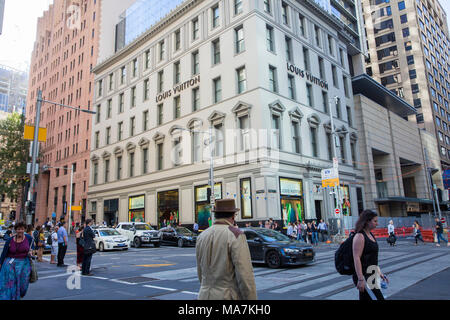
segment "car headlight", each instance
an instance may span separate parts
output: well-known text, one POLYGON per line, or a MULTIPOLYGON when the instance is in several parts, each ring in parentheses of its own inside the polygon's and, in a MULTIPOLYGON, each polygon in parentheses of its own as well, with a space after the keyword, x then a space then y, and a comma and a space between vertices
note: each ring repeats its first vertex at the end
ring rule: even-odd
POLYGON ((108 239, 106 240, 105 241, 109 243, 113 243, 115 241, 108 239))
POLYGON ((300 252, 298 249, 284 248, 283 247, 284 252, 288 254, 296 254, 300 252))

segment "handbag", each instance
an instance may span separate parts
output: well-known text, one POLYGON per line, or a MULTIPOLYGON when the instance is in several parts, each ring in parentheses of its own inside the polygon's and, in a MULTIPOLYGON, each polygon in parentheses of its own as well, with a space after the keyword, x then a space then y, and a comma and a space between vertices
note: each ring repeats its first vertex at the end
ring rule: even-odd
MULTIPOLYGON (((38 278, 37 267, 35 262, 32 258, 30 254, 28 256, 30 261, 31 269, 29 282, 32 283, 33 283, 37 282, 38 278)), ((32 246, 34 242, 34 238, 32 244, 32 246)))

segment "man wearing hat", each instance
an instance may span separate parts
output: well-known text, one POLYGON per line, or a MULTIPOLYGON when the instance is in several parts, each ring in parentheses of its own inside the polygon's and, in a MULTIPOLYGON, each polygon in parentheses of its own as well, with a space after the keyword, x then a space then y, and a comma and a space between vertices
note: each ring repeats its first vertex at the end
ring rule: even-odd
POLYGON ((213 210, 216 219, 213 225, 200 234, 197 240, 196 249, 197 267, 198 275, 201 285, 198 297, 199 300, 257 300, 256 288, 248 244, 244 233, 237 228, 233 226, 235 214, 240 210, 235 207, 235 199, 223 199, 215 201, 215 207, 213 210))

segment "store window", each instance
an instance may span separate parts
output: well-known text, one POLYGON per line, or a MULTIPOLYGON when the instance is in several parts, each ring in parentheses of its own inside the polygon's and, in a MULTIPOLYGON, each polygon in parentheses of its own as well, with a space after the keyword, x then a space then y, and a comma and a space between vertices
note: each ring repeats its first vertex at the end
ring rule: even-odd
MULTIPOLYGON (((210 207, 210 201, 209 186, 196 186, 195 189, 195 222, 197 222, 201 231, 211 226, 212 222, 211 212, 210 207)), ((214 187, 214 200, 222 199, 222 183, 217 183, 214 187)))
POLYGON ((157 203, 159 228, 164 222, 166 226, 169 223, 176 225, 178 225, 179 221, 179 190, 172 190, 170 191, 158 192, 157 197, 157 203))
POLYGON ((280 178, 280 187, 281 209, 281 213, 283 221, 286 226, 290 223, 293 223, 297 221, 303 221, 305 217, 302 180, 291 179, 285 178, 280 178))
POLYGON ((145 195, 139 195, 141 196, 129 197, 129 212, 128 221, 131 222, 145 222, 145 195))
POLYGON ((240 180, 240 184, 241 206, 241 211, 240 209, 242 219, 249 219, 253 218, 252 205, 252 199, 251 182, 251 178, 245 178, 240 180))

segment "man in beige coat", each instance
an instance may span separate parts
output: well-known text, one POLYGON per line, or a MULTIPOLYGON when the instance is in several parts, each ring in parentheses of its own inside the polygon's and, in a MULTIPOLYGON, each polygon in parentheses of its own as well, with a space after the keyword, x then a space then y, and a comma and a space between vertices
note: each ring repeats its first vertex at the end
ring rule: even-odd
POLYGON ((250 254, 245 234, 237 228, 233 227, 235 214, 240 210, 235 208, 235 201, 232 199, 223 199, 215 201, 215 207, 214 211, 216 219, 214 225, 201 233, 197 240, 196 248, 197 266, 198 275, 201 286, 198 297, 199 300, 257 300, 256 288, 250 254))

